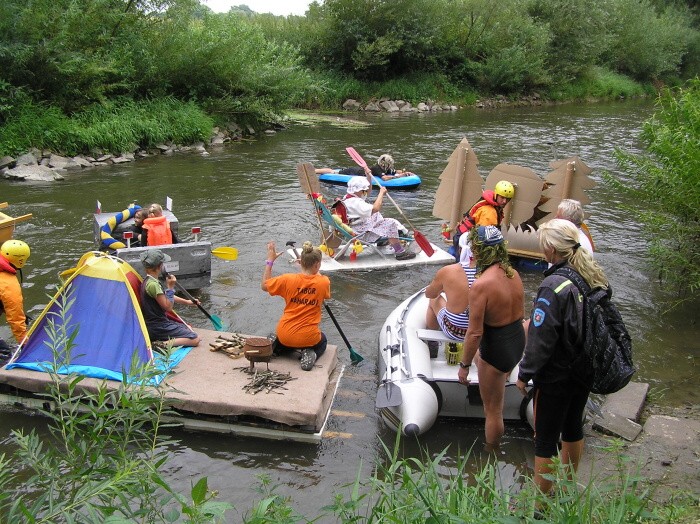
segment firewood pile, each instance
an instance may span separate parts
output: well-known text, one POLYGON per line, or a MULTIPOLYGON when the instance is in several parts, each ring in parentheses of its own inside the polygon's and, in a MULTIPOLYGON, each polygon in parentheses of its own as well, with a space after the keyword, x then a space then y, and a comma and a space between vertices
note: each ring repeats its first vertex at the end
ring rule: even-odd
POLYGON ((210 343, 210 351, 215 352, 219 351, 225 354, 229 357, 235 359, 242 357, 244 353, 244 348, 246 340, 246 337, 237 333, 231 333, 230 336, 219 335, 214 343, 210 343))
POLYGON ((240 370, 244 372, 252 375, 250 381, 241 388, 249 394, 256 394, 262 392, 268 393, 285 394, 281 390, 288 390, 285 386, 289 381, 297 379, 292 377, 290 372, 282 373, 271 370, 263 371, 253 371, 252 373, 248 367, 241 367, 240 370))

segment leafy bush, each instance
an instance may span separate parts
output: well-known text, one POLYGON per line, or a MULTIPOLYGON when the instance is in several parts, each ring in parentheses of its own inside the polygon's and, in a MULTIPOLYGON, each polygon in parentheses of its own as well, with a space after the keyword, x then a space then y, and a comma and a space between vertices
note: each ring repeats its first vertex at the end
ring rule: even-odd
POLYGON ((13 430, 11 438, 17 449, 12 458, 0 457, 0 493, 0 512, 3 522, 29 522, 38 523, 71 522, 173 522, 186 515, 191 522, 212 522, 221 521, 230 504, 214 502, 205 478, 199 480, 192 489, 191 500, 173 491, 161 475, 159 468, 167 461, 169 441, 160 434, 162 416, 169 412, 165 400, 165 386, 152 387, 147 385, 150 377, 157 373, 152 364, 132 365, 132 374, 115 388, 102 385, 94 392, 81 388, 84 377, 58 375, 61 365, 67 364, 79 326, 72 322, 70 311, 74 301, 67 293, 59 298, 60 310, 56 317, 47 317, 47 327, 54 361, 47 373, 51 381, 44 399, 54 410, 42 409, 49 420, 50 440, 41 439, 34 430, 26 435, 22 430, 13 430), (9 472, 24 469, 26 477, 23 483, 14 482, 9 472))
POLYGON ((652 118, 645 123, 641 137, 647 152, 638 156, 618 149, 616 155, 619 165, 634 178, 633 184, 625 184, 609 175, 607 179, 616 187, 631 194, 638 206, 631 209, 643 225, 649 240, 650 264, 657 269, 668 287, 676 291, 681 298, 697 296, 700 289, 700 186, 697 181, 700 171, 700 79, 696 78, 688 83, 686 87, 676 90, 664 90, 657 101, 657 108, 652 118))

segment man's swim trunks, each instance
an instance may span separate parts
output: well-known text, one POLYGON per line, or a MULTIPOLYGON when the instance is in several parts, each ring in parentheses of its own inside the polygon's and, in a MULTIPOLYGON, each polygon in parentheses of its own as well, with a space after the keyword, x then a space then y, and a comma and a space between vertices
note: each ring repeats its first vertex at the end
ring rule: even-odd
POLYGON ((518 320, 508 325, 500 327, 494 327, 484 324, 484 330, 480 346, 480 357, 485 361, 504 373, 510 372, 521 359, 523 354, 525 343, 525 334, 521 319, 518 320))

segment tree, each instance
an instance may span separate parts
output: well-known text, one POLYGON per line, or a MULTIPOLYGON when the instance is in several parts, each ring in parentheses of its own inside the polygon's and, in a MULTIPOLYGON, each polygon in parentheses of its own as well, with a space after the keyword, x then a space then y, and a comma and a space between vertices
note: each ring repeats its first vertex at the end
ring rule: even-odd
POLYGON ((619 165, 636 179, 633 184, 626 184, 608 175, 607 179, 616 187, 631 194, 639 206, 632 209, 643 225, 649 239, 649 248, 651 263, 659 272, 667 287, 677 292, 681 299, 697 296, 700 286, 700 185, 697 181, 700 170, 700 79, 696 78, 679 90, 664 90, 658 99, 656 111, 650 120, 645 123, 641 137, 647 150, 645 154, 638 155, 618 150, 616 154, 619 165))

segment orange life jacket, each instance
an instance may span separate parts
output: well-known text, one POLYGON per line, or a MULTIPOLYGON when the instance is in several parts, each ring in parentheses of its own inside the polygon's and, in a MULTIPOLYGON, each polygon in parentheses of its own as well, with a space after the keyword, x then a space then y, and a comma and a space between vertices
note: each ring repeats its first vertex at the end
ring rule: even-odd
POLYGON ((464 234, 474 227, 475 223, 474 215, 478 209, 484 206, 491 206, 496 209, 498 224, 499 228, 504 216, 503 208, 499 206, 495 199, 495 193, 491 190, 487 190, 482 193, 482 197, 464 216, 464 217, 456 227, 458 235, 464 234))
POLYGON ((169 244, 173 244, 172 233, 169 224, 165 216, 163 216, 146 218, 143 222, 143 228, 147 230, 147 246, 156 246, 169 244))

